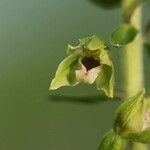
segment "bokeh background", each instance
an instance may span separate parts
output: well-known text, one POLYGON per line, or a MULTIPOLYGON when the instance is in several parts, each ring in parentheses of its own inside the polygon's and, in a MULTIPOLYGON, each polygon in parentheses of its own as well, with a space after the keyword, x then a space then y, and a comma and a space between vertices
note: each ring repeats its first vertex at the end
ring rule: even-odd
MULTIPOLYGON (((71 88, 65 87, 55 91, 48 92, 49 85, 59 63, 65 56, 65 51, 68 43, 76 43, 78 38, 85 37, 94 34, 99 35, 108 42, 111 33, 121 21, 121 9, 107 9, 101 8, 87 0, 13 0, 0 0, 0 150, 78 150, 95 150, 103 134, 112 127, 112 120, 114 111, 120 102, 111 100, 104 101, 104 99, 100 98, 101 92, 96 90, 95 86, 89 86, 81 85, 71 88), (91 97, 91 102, 85 101, 91 97)), ((121 50, 110 47, 110 52, 114 62, 116 70, 116 86, 123 89, 122 82, 122 71, 123 73, 121 54, 121 50)), ((144 49, 145 85, 147 90, 147 94, 150 94, 150 82, 149 78, 150 70, 150 60, 147 53, 144 49)), ((149 9, 150 3, 148 2, 144 4, 143 15, 143 26, 147 23, 150 17, 149 9)))

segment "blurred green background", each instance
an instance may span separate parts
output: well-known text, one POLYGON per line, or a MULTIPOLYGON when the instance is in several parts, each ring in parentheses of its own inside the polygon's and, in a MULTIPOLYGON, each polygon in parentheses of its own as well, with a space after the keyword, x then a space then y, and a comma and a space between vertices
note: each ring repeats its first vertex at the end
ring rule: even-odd
MULTIPOLYGON (((65 56, 65 51, 68 43, 76 43, 78 38, 85 37, 96 33, 108 42, 110 34, 121 21, 121 9, 116 9, 108 10, 98 7, 87 0, 13 0, 0 0, 0 149, 3 150, 85 150, 95 150, 102 136, 108 129, 112 127, 112 120, 114 111, 119 103, 114 101, 108 101, 104 102, 99 97, 99 103, 90 103, 78 102, 79 97, 89 97, 97 97, 102 93, 96 90, 95 86, 88 86, 82 85, 72 88, 65 87, 55 91, 49 92, 48 90, 50 82, 53 77, 59 63, 65 56), (60 97, 58 100, 56 96, 60 97)), ((116 69, 116 85, 122 89, 122 67, 121 50, 113 48, 111 48, 111 53, 116 69)), ((150 60, 147 55, 146 51, 144 51, 145 80, 147 92, 150 94, 150 80, 148 80, 150 72, 150 60)), ((145 25, 150 16, 149 9, 150 5, 147 1, 144 6, 143 13, 143 25, 145 25)))

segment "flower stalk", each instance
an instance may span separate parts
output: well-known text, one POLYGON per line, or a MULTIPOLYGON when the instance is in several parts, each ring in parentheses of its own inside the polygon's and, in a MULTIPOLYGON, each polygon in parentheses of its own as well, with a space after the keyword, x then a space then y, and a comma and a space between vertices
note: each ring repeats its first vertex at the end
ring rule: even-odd
MULTIPOLYGON (((126 94, 127 98, 128 97, 137 93, 137 91, 141 90, 143 87, 143 62, 142 43, 142 39, 140 31, 141 31, 141 18, 142 20, 141 13, 141 6, 140 6, 136 8, 132 15, 130 19, 130 23, 136 27, 139 31, 139 32, 135 40, 131 43, 124 47, 123 53, 124 63, 124 83, 126 94)), ((140 143, 133 143, 132 146, 132 150, 148 150, 148 146, 140 143)), ((131 3, 134 1, 132 0, 123 0, 123 5, 127 5, 127 3, 131 3)), ((124 9, 123 9, 123 11, 127 11, 124 9)), ((122 7, 124 8, 124 6, 122 7)))

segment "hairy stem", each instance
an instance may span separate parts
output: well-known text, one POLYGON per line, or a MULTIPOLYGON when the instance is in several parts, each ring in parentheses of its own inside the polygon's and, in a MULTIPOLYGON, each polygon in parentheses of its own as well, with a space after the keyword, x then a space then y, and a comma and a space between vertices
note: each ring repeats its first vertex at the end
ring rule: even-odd
MULTIPOLYGON (((129 97, 134 95, 143 88, 143 61, 142 44, 142 40, 141 33, 139 32, 139 33, 135 40, 130 44, 124 47, 123 53, 124 63, 124 78, 125 86, 126 96, 129 97)), ((141 7, 138 7, 134 12, 132 15, 132 17, 130 19, 130 23, 133 25, 140 31, 141 29, 141 11, 141 7)), ((140 143, 133 143, 132 146, 132 150, 148 150, 148 146, 140 143)), ((134 0, 123 0, 123 5, 127 5, 125 4, 127 3, 134 0)), ((123 6, 123 11, 127 11, 124 8, 123 6)))

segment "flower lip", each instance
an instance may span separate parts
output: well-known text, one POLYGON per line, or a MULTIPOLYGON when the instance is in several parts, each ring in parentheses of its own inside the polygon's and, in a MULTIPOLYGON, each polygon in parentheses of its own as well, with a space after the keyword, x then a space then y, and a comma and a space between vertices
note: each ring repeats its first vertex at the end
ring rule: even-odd
POLYGON ((83 64, 87 70, 88 71, 92 69, 93 68, 100 66, 100 61, 95 59, 92 57, 84 57, 81 61, 82 65, 83 64))

